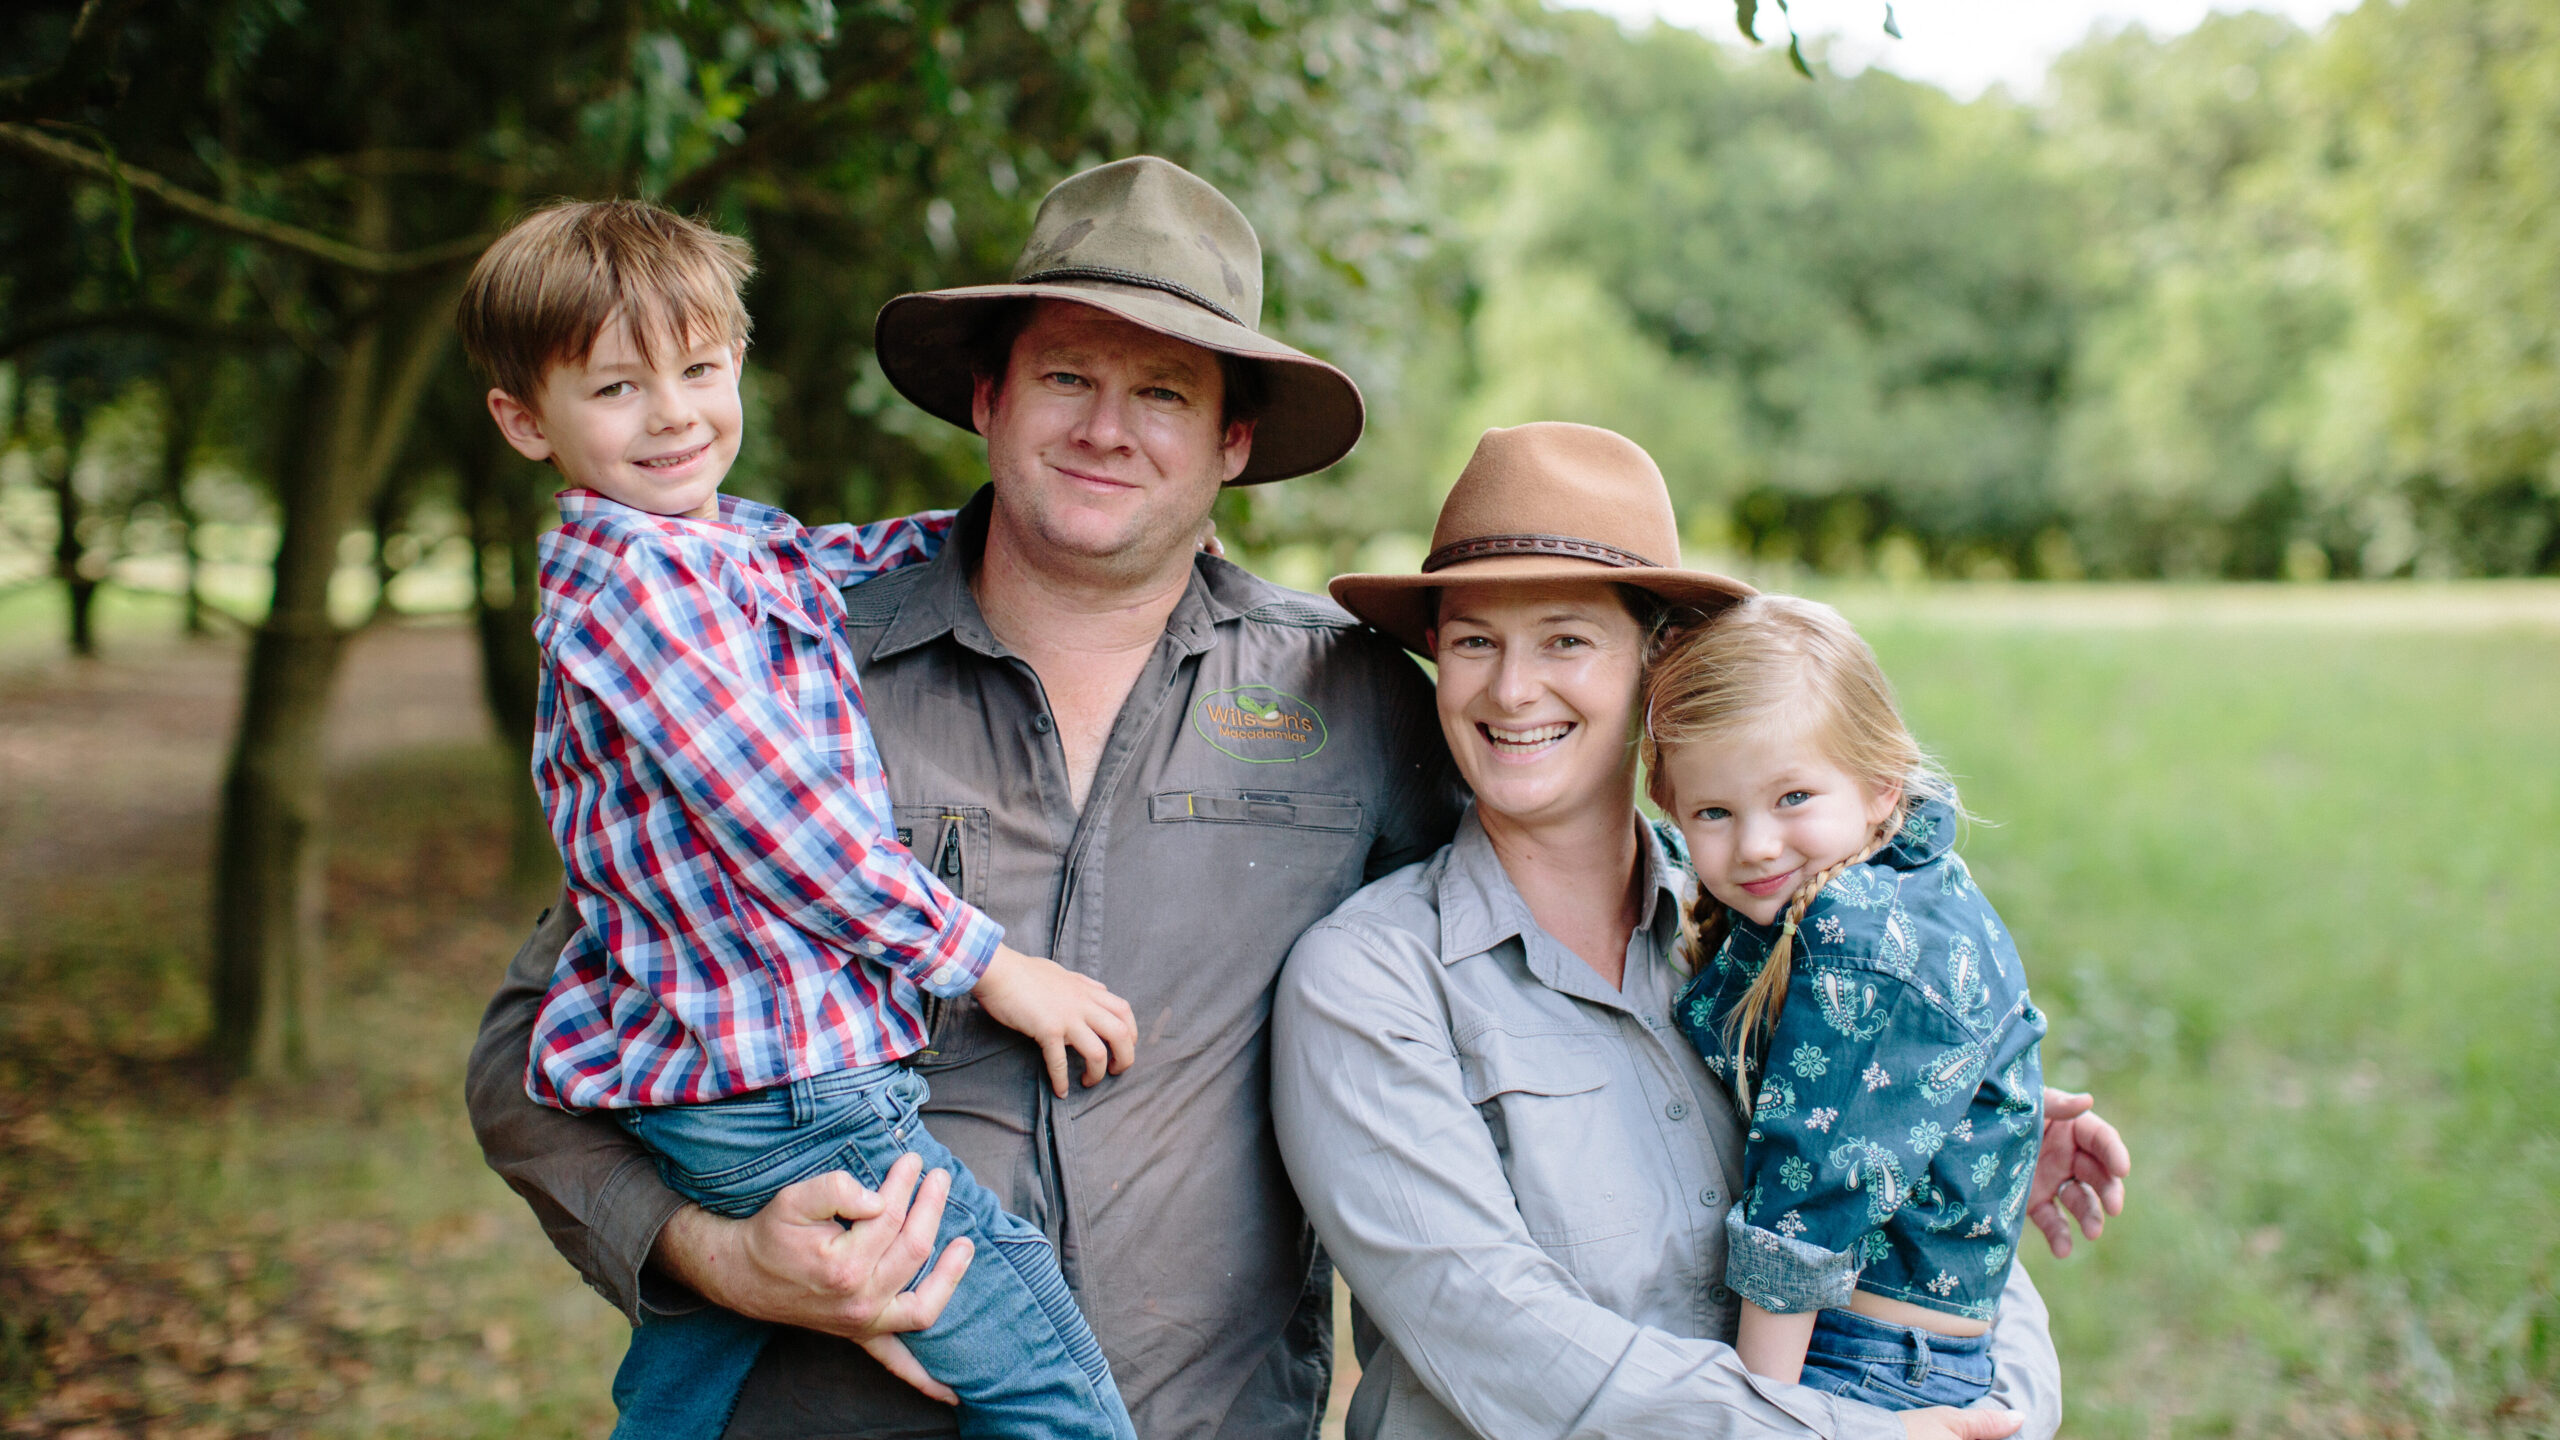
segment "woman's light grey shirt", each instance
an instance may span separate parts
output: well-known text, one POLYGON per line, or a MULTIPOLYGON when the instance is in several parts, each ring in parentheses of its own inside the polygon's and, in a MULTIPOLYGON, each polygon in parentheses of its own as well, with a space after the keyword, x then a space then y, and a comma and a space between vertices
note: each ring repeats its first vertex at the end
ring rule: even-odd
MULTIPOLYGON (((1282 1154, 1315 1228, 1379 1336, 1362 1335, 1364 1372, 1347 1420, 1350 1440, 1440 1437, 1903 1436, 1899 1419, 1881 1411, 1748 1374, 1730 1348, 1737 1303, 1722 1283, 1725 1219, 1742 1149, 1732 1104, 1670 1021, 1673 953, 1687 878, 1646 831, 1644 911, 1627 950, 1624 989, 1616 990, 1537 926, 1471 810, 1448 848, 1362 889, 1296 942, 1276 995, 1273 1099, 1282 1154)), ((2016 1266, 1996 1325, 1997 1403, 2025 1414, 2024 1440, 2048 1440, 2060 1423, 2059 1375, 2042 1301, 2016 1266)))

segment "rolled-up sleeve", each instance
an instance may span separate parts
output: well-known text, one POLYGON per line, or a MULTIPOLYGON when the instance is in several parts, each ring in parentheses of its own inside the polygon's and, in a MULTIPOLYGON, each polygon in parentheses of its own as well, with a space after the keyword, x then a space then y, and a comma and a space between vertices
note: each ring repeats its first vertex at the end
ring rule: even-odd
POLYGON ((1640 1325, 1593 1302, 1568 1270, 1530 1238, 1488 1127, 1467 1099, 1445 1008, 1433 982, 1439 961, 1419 937, 1370 934, 1338 917, 1302 936, 1288 963, 1276 1002, 1274 1110, 1283 1157, 1316 1230, 1368 1313, 1434 1397, 1474 1433, 1510 1440, 1552 1436, 1902 1436, 1902 1425, 1887 1413, 1748 1374, 1728 1345, 1640 1325))

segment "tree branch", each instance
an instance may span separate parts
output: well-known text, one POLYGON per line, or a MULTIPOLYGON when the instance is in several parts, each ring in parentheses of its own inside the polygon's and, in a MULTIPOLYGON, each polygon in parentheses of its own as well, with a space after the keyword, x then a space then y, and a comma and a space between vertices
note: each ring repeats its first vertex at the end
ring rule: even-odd
POLYGON ((52 69, 36 74, 0 79, 0 121, 18 121, 51 117, 75 108, 87 100, 107 74, 124 23, 146 0, 86 0, 76 18, 66 52, 52 69))
POLYGON ((261 326, 217 321, 183 312, 154 307, 127 307, 92 311, 65 310, 37 316, 0 333, 0 359, 6 359, 54 338, 92 330, 120 330, 141 331, 221 344, 256 344, 287 338, 280 333, 261 326))
POLYGON ((207 225, 341 268, 369 275, 393 275, 438 268, 472 258, 489 243, 490 235, 474 235, 422 249, 391 253, 370 250, 309 230, 256 215, 192 192, 149 171, 116 162, 89 149, 50 137, 28 125, 0 122, 0 144, 64 170, 121 183, 207 225))

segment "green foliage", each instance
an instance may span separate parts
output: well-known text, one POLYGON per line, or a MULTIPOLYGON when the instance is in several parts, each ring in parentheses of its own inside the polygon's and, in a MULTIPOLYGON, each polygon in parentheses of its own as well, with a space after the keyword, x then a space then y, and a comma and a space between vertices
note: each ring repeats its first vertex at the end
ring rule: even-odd
POLYGON ((1415 185, 1446 215, 1439 253, 1418 270, 1402 353, 1381 366, 1372 439, 1342 474, 1250 503, 1250 544, 1335 543, 1354 521, 1420 531, 1483 426, 1559 417, 1621 428, 1655 452, 1701 542, 1834 573, 1923 564, 1946 573, 2242 577, 2547 572, 2560 565, 2560 390, 2553 368, 2560 303, 2560 22, 2529 0, 2419 0, 2365 7, 2317 37, 2262 12, 2216 17, 2173 41, 2135 30, 2097 37, 2063 60, 2046 99, 1961 102, 1877 71, 1803 85, 1772 55, 1744 55, 1669 26, 1631 33, 1596 15, 1553 14, 1517 49, 1539 57, 1510 81, 1444 107, 1415 185))

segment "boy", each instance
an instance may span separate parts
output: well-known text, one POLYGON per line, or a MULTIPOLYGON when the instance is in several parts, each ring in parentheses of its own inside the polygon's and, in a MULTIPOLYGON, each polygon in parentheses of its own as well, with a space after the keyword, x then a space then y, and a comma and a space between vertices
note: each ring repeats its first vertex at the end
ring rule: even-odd
MULTIPOLYGON (((778 510, 718 494, 741 438, 738 374, 749 326, 738 288, 752 270, 744 243, 644 203, 562 203, 527 216, 494 243, 472 272, 457 319, 467 353, 490 380, 489 410, 511 446, 561 471, 563 527, 541 541, 541 678, 534 769, 583 927, 561 959, 535 1030, 526 1089, 540 1103, 608 1110, 656 1155, 669 1184, 716 1214, 751 1215, 785 1185, 841 1167, 875 1188, 896 1156, 913 1150, 954 1177, 939 1245, 969 1234, 977 1256, 936 1324, 907 1342, 926 1370, 960 1396, 964 1434, 1132 1437, 1108 1369, 1040 1231, 1012 1215, 917 1123, 925 1082, 899 1063, 926 1044, 920 996, 972 993, 993 1018, 1040 1041, 1060 1096, 1074 1048, 1090 1085, 1130 1064, 1135 1032, 1128 1006, 1094 980, 1003 946, 1001 927, 948 890, 894 839, 888 795, 841 624, 840 586, 937 551, 948 514, 807 530, 778 510)), ((715 1437, 724 1426, 768 1327, 710 1307, 639 1328, 614 1386, 622 1435, 715 1437)))

